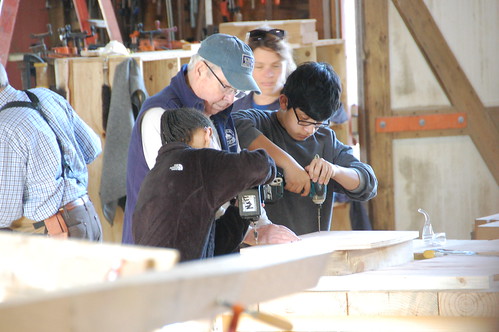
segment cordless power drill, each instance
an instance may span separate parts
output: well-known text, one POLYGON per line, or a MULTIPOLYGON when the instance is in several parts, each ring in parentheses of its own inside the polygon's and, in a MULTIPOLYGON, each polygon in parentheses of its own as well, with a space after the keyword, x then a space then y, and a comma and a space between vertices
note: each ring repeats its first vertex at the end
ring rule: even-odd
MULTIPOLYGON (((318 205, 318 220, 317 218, 318 226, 318 230, 320 233, 321 227, 321 222, 320 224, 321 216, 321 208, 326 198, 327 186, 326 184, 320 184, 317 182, 311 182, 311 186, 310 190, 309 197, 311 197, 313 202, 314 203, 318 205)), ((314 158, 315 159, 319 159, 320 157, 317 153, 314 158)))
POLYGON ((321 209, 322 205, 326 199, 327 185, 323 184, 319 184, 318 182, 311 182, 311 187, 309 195, 312 199, 313 203, 317 204, 318 206, 318 215, 317 219, 318 225, 318 231, 322 230, 321 229, 321 225, 320 223, 321 217, 321 209))

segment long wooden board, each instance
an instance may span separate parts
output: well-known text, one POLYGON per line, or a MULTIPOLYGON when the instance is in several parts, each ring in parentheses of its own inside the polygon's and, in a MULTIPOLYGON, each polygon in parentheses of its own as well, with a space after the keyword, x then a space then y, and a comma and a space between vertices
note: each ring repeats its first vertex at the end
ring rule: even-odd
POLYGON ((472 256, 460 255, 449 255, 441 257, 436 257, 431 259, 414 261, 400 266, 365 272, 348 276, 323 276, 315 290, 320 291, 330 290, 341 291, 347 290, 362 291, 382 291, 401 290, 405 291, 426 290, 485 290, 499 288, 499 256, 493 255, 476 255, 472 256))
MULTIPOLYGON (((477 255, 451 255, 412 262, 399 266, 345 276, 323 276, 316 288, 258 304, 259 310, 284 317, 293 324, 293 331, 454 331, 499 331, 499 256, 499 240, 489 241, 449 240, 441 249, 475 251, 477 255)), ((240 322, 238 331, 278 331, 257 321, 243 318, 240 322)), ((428 248, 419 240, 415 240, 415 253, 428 248)))
MULTIPOLYGON (((401 265, 413 260, 413 248, 412 241, 420 234, 416 231, 321 231, 300 236, 303 243, 310 247, 322 248, 324 250, 331 252, 326 269, 324 273, 325 276, 339 276, 379 269, 386 267, 401 265)), ((243 250, 242 255, 254 255, 258 254, 261 247, 251 247, 243 250)))
POLYGON ((149 247, 131 246, 123 246, 112 244, 100 244, 79 240, 59 240, 37 235, 29 235, 1 232, 0 237, 0 303, 11 299, 26 298, 35 294, 43 294, 47 292, 103 282, 118 273, 122 276, 127 276, 144 273, 149 270, 165 271, 173 267, 179 260, 178 251, 171 249, 162 249, 149 247))
POLYGON ((329 247, 334 250, 348 250, 369 249, 385 247, 389 245, 393 245, 409 241, 411 241, 419 236, 419 231, 322 231, 303 235, 301 237, 303 241, 311 241, 329 247))
MULTIPOLYGON (((437 331, 454 332, 493 332, 498 331, 499 323, 498 319, 494 318, 460 317, 443 317, 437 316, 433 317, 423 316, 416 317, 398 316, 383 316, 374 315, 370 316, 340 316, 312 317, 314 318, 300 316, 296 317, 289 317, 294 326, 293 331, 301 331, 305 332, 318 331, 329 332, 333 331, 352 332, 359 332, 363 331, 370 332, 378 331, 389 332, 433 332, 437 331)), ((269 332, 278 330, 246 317, 240 320, 238 332, 249 332, 262 331, 269 332)))
POLYGON ((113 282, 107 282, 49 292, 45 294, 35 294, 29 297, 11 299, 0 304, 0 319, 2 330, 19 332, 28 331, 46 332, 86 331, 99 332, 118 331, 122 332, 149 331, 170 323, 199 319, 213 319, 216 315, 226 311, 225 307, 217 304, 218 300, 247 305, 297 292, 314 286, 323 272, 330 252, 316 247, 311 247, 304 242, 266 247, 266 257, 233 255, 207 260, 179 264, 171 270, 152 272, 120 279, 113 282))

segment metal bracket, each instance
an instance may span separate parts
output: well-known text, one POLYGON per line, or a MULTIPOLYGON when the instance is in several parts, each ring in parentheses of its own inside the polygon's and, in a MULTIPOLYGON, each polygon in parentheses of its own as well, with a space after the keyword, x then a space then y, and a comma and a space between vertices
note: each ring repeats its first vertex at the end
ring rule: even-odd
POLYGON ((404 116, 384 117, 376 118, 376 132, 382 133, 385 132, 399 132, 412 131, 435 130, 458 129, 467 127, 467 117, 466 113, 451 113, 447 114, 436 114, 413 116, 404 116))

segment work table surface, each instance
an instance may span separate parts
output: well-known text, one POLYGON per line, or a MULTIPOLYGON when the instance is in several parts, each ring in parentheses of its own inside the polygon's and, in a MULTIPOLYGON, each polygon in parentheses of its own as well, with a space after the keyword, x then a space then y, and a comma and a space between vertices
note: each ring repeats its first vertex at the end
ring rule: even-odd
POLYGON ((435 247, 426 247, 421 240, 413 240, 414 253, 419 253, 429 249, 444 249, 476 252, 472 255, 456 254, 449 254, 428 259, 416 260, 397 266, 343 276, 323 276, 313 291, 370 290, 456 290, 499 290, 499 240, 448 240, 443 246, 435 247))

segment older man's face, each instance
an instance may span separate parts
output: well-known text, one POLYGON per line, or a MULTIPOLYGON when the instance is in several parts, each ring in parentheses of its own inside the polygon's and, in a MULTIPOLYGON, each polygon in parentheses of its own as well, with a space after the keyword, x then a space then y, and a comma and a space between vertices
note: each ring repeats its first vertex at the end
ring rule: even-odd
POLYGON ((234 102, 235 96, 235 89, 230 85, 220 69, 212 69, 206 64, 204 67, 205 70, 202 76, 203 84, 202 83, 198 95, 199 97, 205 100, 205 114, 212 115, 224 110, 234 102))

